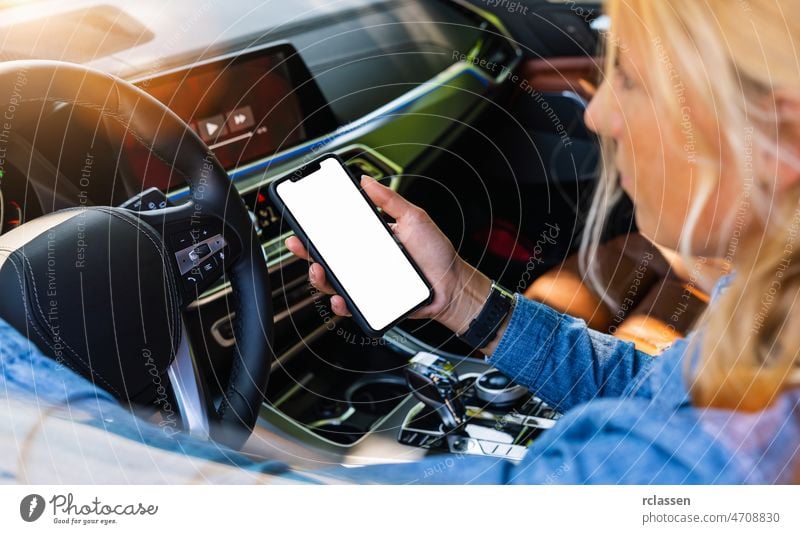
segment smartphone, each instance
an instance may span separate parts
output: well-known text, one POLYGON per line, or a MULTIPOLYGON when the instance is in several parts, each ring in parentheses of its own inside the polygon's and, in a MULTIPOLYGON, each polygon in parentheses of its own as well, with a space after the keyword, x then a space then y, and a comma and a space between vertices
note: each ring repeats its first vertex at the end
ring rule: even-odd
POLYGON ((329 281, 346 302, 355 322, 370 336, 377 337, 417 309, 429 303, 434 295, 432 287, 381 217, 378 210, 361 188, 359 181, 351 175, 343 161, 336 154, 327 154, 272 182, 269 193, 284 219, 303 242, 313 258, 324 267, 329 281))

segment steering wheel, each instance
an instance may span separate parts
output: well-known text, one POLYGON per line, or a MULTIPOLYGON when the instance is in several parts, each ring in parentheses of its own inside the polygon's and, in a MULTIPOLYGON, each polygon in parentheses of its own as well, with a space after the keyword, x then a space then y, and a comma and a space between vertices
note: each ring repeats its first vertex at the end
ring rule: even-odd
MULTIPOLYGON (((34 219, 0 237, 0 316, 35 343, 43 352, 130 405, 155 405, 162 411, 162 427, 171 415, 180 429, 238 448, 250 436, 258 416, 272 360, 273 317, 269 276, 264 253, 242 199, 219 162, 192 129, 162 103, 126 81, 84 66, 54 61, 17 61, 0 63, 0 110, 9 129, 19 106, 49 106, 59 103, 90 109, 117 122, 143 146, 185 178, 190 190, 188 203, 151 211, 86 206, 62 210, 34 219), (231 282, 229 304, 235 311, 235 343, 230 375, 217 402, 213 400, 195 362, 182 315, 183 309, 224 273, 231 282)), ((98 180, 104 177, 89 175, 86 180, 98 180)))

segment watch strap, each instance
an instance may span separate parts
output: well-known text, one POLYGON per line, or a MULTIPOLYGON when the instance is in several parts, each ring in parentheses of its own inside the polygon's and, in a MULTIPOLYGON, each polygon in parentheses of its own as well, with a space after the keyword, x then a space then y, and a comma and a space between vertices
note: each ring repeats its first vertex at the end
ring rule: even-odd
POLYGON ((500 327, 515 303, 515 295, 493 282, 491 290, 486 302, 478 314, 470 323, 466 331, 457 338, 476 349, 481 349, 485 347, 495 338, 500 327))

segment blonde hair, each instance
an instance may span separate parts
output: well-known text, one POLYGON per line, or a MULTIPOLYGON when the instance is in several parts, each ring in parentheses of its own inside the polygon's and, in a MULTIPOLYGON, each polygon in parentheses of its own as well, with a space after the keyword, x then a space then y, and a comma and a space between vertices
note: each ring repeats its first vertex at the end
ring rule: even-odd
MULTIPOLYGON (((620 46, 635 48, 647 62, 646 85, 664 123, 676 125, 675 135, 661 132, 666 144, 692 158, 694 196, 682 231, 679 251, 689 261, 700 214, 707 208, 720 179, 723 160, 726 179, 740 179, 740 205, 727 216, 724 227, 731 237, 719 255, 731 261, 736 274, 724 294, 711 305, 700 321, 687 357, 693 404, 751 411, 765 408, 796 379, 800 344, 800 314, 796 308, 800 294, 800 184, 779 192, 775 188, 775 168, 759 169, 753 158, 757 153, 772 154, 783 164, 800 170, 800 162, 782 138, 787 129, 800 127, 800 116, 787 116, 779 108, 776 92, 781 91, 800 102, 800 0, 672 0, 668 2, 648 0, 606 0, 606 8, 613 25, 607 40, 605 74, 611 77, 620 46), (679 126, 702 112, 705 121, 691 121, 691 144, 687 146, 687 131, 679 126), (683 94, 691 96, 692 110, 687 110, 683 94)), ((590 212, 581 247, 581 263, 595 288, 603 295, 603 282, 591 266, 603 233, 606 217, 621 195, 613 162, 610 140, 602 140, 604 168, 590 212)))

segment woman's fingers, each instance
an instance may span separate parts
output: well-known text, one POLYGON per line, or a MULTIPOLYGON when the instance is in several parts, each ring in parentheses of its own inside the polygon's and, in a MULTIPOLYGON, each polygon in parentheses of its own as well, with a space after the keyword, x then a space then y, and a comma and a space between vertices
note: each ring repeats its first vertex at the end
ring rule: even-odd
POLYGON ((361 180, 361 186, 370 199, 380 208, 389 215, 397 220, 401 219, 407 212, 415 207, 409 202, 399 194, 388 187, 381 184, 374 179, 366 175, 362 175, 361 180))
POLYGON ((334 288, 328 283, 324 269, 320 264, 314 263, 299 237, 293 236, 286 239, 285 243, 290 252, 301 258, 312 262, 309 268, 309 281, 315 288, 324 293, 329 294, 335 294, 334 288))
POLYGON ((332 311, 337 315, 342 316, 352 316, 344 299, 340 296, 336 294, 335 290, 327 281, 325 274, 324 268, 320 265, 316 263, 311 263, 309 270, 309 281, 316 289, 323 293, 332 295, 330 303, 332 311))
POLYGON ((321 292, 332 295, 336 293, 335 289, 331 286, 327 280, 324 269, 322 266, 316 263, 311 263, 309 270, 309 280, 312 285, 321 292))
MULTIPOLYGON (((311 285, 321 292, 332 296, 330 301, 332 310, 336 315, 345 316, 352 316, 345 301, 335 290, 327 280, 324 268, 319 264, 314 262, 306 248, 298 237, 293 236, 286 239, 285 244, 289 251, 298 257, 311 262, 309 269, 309 281, 311 285)), ((413 210, 418 209, 393 190, 381 184, 365 174, 361 179, 361 185, 368 197, 379 207, 390 216, 399 221, 413 210)), ((392 223, 391 228, 394 233, 398 228, 397 223, 392 223)))
POLYGON ((339 295, 335 295, 331 297, 331 308, 333 312, 337 315, 342 316, 352 316, 348 308, 344 299, 339 295))
POLYGON ((320 264, 312 263, 309 269, 309 281, 316 289, 323 293, 332 295, 330 303, 332 311, 337 315, 342 316, 352 316, 345 301, 341 296, 336 294, 335 290, 327 281, 324 269, 320 264))
POLYGON ((299 257, 306 260, 311 261, 310 255, 299 238, 295 236, 291 236, 285 240, 285 244, 290 252, 299 257))

